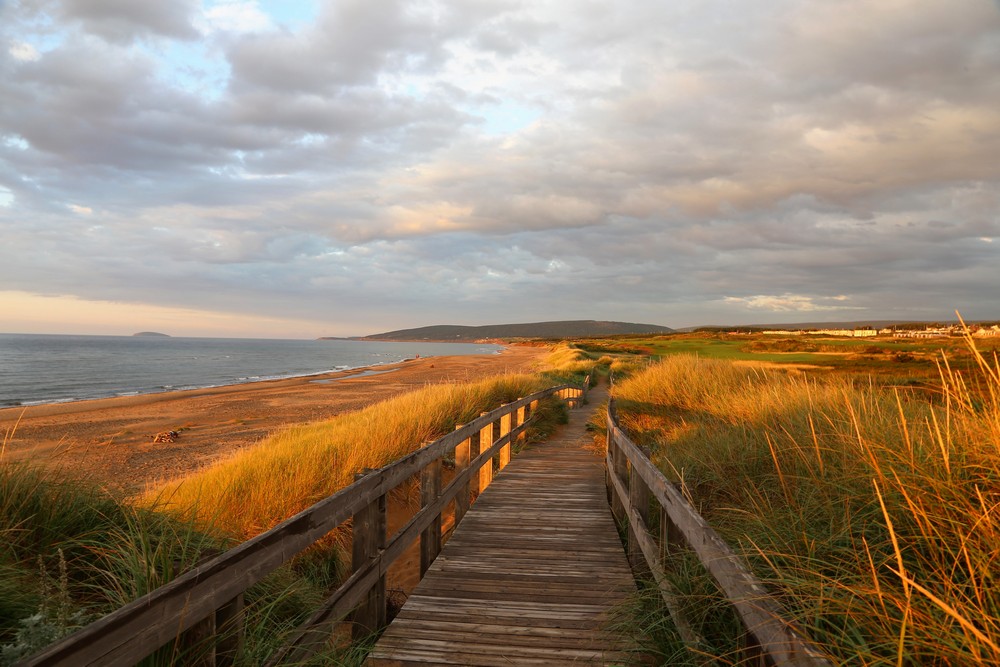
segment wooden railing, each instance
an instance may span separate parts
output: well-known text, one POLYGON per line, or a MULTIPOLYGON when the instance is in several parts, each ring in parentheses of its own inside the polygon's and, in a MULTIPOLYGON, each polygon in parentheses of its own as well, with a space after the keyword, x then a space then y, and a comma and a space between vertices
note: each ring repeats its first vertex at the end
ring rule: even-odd
POLYGON ((441 549, 443 510, 455 500, 454 523, 459 524, 474 498, 491 483, 494 473, 509 463, 512 443, 524 437, 525 429, 540 400, 555 395, 577 404, 587 391, 567 384, 552 387, 497 408, 384 468, 360 472, 354 483, 262 534, 197 567, 174 580, 59 641, 20 664, 34 666, 133 665, 166 644, 202 642, 197 658, 198 665, 230 665, 235 661, 243 640, 243 592, 350 519, 352 535, 352 574, 269 661, 269 665, 302 661, 324 647, 336 622, 351 614, 355 636, 365 636, 383 627, 386 621, 386 571, 416 539, 420 541, 421 577, 441 549), (391 537, 386 536, 386 494, 419 473, 421 509, 391 537), (455 463, 454 477, 442 490, 442 460, 453 455, 455 463))
POLYGON ((629 559, 634 571, 651 576, 681 637, 694 648, 701 641, 678 608, 676 596, 664 570, 667 559, 678 549, 688 549, 693 552, 737 612, 746 633, 742 643, 747 657, 759 664, 781 667, 829 667, 830 663, 821 651, 793 627, 780 605, 740 559, 651 461, 648 453, 632 442, 618 424, 613 398, 608 405, 607 436, 607 481, 612 511, 619 525, 625 525, 629 559), (658 508, 659 535, 655 538, 650 530, 652 506, 658 508))

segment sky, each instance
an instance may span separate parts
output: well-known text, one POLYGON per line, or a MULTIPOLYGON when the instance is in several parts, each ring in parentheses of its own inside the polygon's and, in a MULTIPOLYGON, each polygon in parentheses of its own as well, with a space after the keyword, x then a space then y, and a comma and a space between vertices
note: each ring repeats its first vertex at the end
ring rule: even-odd
POLYGON ((621 320, 670 326, 879 319, 1000 319, 1000 0, 345 0, 290 2, 275 0, 0 0, 0 332, 124 334, 153 329, 176 335, 304 338, 361 334, 435 324, 483 324, 571 319, 621 320))

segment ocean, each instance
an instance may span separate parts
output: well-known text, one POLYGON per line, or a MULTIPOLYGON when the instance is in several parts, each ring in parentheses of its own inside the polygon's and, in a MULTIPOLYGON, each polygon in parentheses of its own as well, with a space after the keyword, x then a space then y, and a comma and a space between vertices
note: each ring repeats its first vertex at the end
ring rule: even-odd
POLYGON ((338 340, 280 340, 142 337, 0 334, 0 407, 22 406, 210 387, 308 375, 395 363, 409 358, 498 353, 502 348, 496 345, 465 343, 423 343, 338 340))

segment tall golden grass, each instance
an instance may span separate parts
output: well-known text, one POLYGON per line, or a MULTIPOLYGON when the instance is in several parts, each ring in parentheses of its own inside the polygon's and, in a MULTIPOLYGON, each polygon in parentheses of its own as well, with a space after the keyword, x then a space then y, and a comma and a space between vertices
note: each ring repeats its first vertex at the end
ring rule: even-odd
POLYGON ((703 513, 781 596, 795 618, 838 659, 861 665, 1000 664, 1000 436, 1000 362, 980 355, 970 337, 967 341, 976 361, 975 372, 962 375, 942 360, 938 391, 916 393, 838 378, 815 380, 774 370, 738 367, 729 362, 673 356, 615 386, 622 423, 638 440, 654 447, 654 459, 667 475, 678 479, 703 513))
POLYGON ((543 365, 547 372, 558 372, 584 374, 590 373, 596 367, 598 363, 592 355, 570 343, 563 342, 553 347, 550 353, 543 361, 543 365))
POLYGON ((351 483, 355 473, 364 468, 379 468, 485 412, 542 388, 543 382, 534 375, 507 375, 474 383, 433 385, 330 420, 286 429, 196 474, 152 488, 141 499, 141 503, 196 519, 200 526, 213 528, 240 539, 249 539, 351 483))

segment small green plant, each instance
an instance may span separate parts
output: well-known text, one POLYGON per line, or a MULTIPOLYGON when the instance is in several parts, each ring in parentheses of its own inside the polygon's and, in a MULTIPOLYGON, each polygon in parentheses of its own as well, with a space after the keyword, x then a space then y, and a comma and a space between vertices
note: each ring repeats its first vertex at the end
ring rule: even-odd
POLYGON ((68 569, 63 550, 57 550, 59 574, 58 579, 53 581, 46 569, 43 559, 38 557, 39 577, 41 588, 41 602, 37 612, 21 620, 12 642, 0 647, 0 665, 11 665, 60 639, 93 619, 93 614, 84 609, 76 609, 70 597, 68 569))

